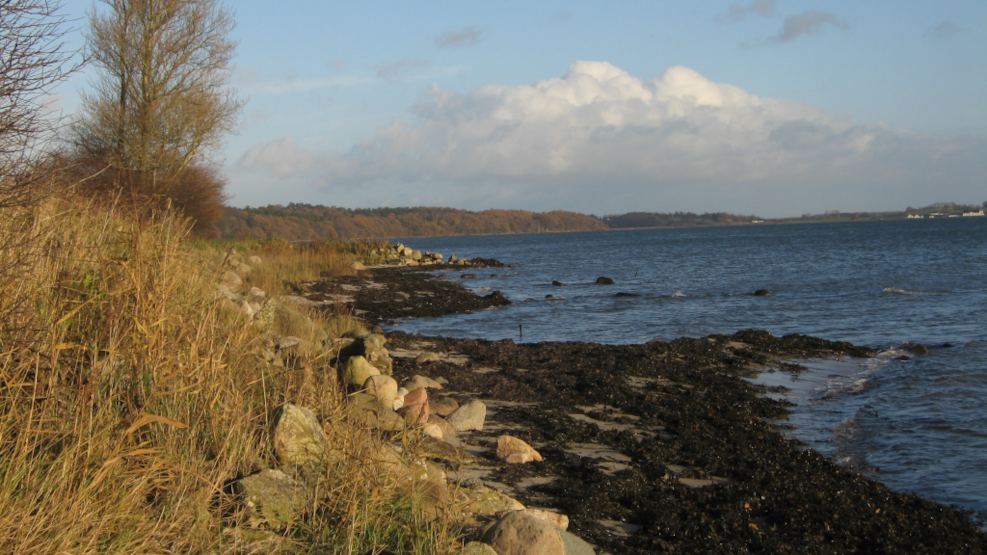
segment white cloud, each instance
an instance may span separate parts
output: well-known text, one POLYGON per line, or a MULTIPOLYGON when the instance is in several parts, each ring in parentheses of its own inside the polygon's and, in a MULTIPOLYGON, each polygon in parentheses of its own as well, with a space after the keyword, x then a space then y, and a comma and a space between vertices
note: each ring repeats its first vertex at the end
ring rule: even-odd
POLYGON ((294 137, 286 136, 257 146, 251 149, 240 158, 236 165, 238 169, 250 171, 261 171, 281 177, 286 177, 298 174, 304 174, 312 171, 315 159, 309 152, 295 144, 294 137))
POLYGON ((287 138, 253 149, 240 165, 281 175, 306 173, 314 185, 348 195, 362 189, 397 206, 405 195, 433 199, 427 202, 480 208, 494 206, 539 209, 565 208, 597 213, 660 208, 659 201, 677 200, 677 207, 715 208, 756 210, 758 199, 792 203, 817 196, 838 195, 850 199, 872 194, 904 194, 905 189, 937 187, 982 188, 987 152, 984 139, 959 140, 920 135, 879 124, 859 124, 803 103, 755 96, 738 87, 711 81, 687 67, 671 67, 653 80, 640 79, 608 63, 583 61, 572 64, 566 76, 518 86, 487 85, 464 94, 431 85, 412 109, 414 119, 399 119, 348 150, 311 157, 287 138))

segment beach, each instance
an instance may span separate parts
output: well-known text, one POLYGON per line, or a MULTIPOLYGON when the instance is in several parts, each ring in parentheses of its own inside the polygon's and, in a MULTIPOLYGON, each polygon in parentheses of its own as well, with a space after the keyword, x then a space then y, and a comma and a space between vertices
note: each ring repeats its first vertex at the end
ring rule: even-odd
MULTIPOLYGON (((987 538, 969 513, 932 502, 912 494, 895 492, 855 470, 841 467, 805 445, 782 435, 786 403, 766 397, 767 388, 743 380, 768 365, 787 364, 786 369, 797 374, 800 360, 873 356, 873 349, 795 334, 777 338, 764 331, 747 330, 732 334, 623 345, 573 341, 530 343, 421 336, 394 330, 386 334, 398 382, 416 374, 448 381, 435 398, 447 397, 462 405, 477 398, 489 407, 484 430, 460 434, 457 441, 476 459, 446 471, 464 487, 481 486, 501 491, 530 508, 549 509, 569 516, 569 531, 594 545, 598 553, 625 554, 666 553, 987 553, 987 538), (521 438, 539 451, 544 460, 521 465, 505 464, 492 455, 501 433, 521 438), (420 361, 422 353, 435 353, 438 360, 420 361)), ((499 294, 475 295, 450 279, 492 270, 481 267, 430 266, 428 274, 417 268, 382 267, 312 285, 313 293, 351 296, 353 310, 370 325, 394 324, 397 317, 434 316, 504 305, 511 300, 499 294)))

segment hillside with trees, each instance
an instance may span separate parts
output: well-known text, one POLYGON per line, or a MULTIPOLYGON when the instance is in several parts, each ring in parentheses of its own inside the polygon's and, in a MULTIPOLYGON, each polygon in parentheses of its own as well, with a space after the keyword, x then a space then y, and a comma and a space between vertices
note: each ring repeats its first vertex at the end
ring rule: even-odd
POLYGON ((279 238, 296 241, 357 238, 420 237, 462 235, 584 231, 606 229, 605 223, 591 216, 563 211, 540 213, 518 210, 489 210, 478 212, 457 209, 424 207, 398 208, 351 209, 292 203, 285 206, 278 205, 256 208, 239 209, 227 207, 213 230, 216 235, 228 239, 254 239, 279 238))

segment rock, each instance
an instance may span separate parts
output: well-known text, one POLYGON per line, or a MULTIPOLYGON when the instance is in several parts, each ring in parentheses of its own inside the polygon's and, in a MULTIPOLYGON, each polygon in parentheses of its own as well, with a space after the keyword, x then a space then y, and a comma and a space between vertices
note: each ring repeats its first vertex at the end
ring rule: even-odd
POLYGON ((356 356, 361 356, 380 371, 381 374, 390 375, 393 373, 393 360, 384 346, 386 339, 381 334, 371 333, 358 338, 351 344, 340 351, 340 357, 344 358, 356 356))
POLYGON ((498 438, 497 457, 510 464, 522 464, 535 461, 543 461, 542 456, 533 448, 521 439, 508 435, 502 435, 498 438))
POLYGON ((233 272, 229 271, 224 271, 220 276, 220 281, 223 286, 232 291, 236 291, 242 284, 242 280, 240 276, 233 272))
POLYGON ((480 400, 473 400, 448 415, 447 420, 450 425, 458 432, 473 430, 482 431, 486 413, 486 407, 480 400))
POLYGON ((458 260, 457 256, 455 255, 451 255, 449 259, 449 263, 451 264, 455 264, 458 260))
POLYGON ((909 348, 908 351, 912 353, 919 354, 927 354, 929 351, 927 347, 921 344, 917 344, 909 348))
POLYGON ((416 358, 415 361, 418 364, 422 364, 428 362, 436 362, 440 360, 440 358, 438 354, 431 352, 424 352, 416 358))
POLYGON ((560 537, 561 537, 565 546, 565 551, 566 555, 595 555, 595 551, 591 545, 582 539, 564 530, 559 530, 560 537))
POLYGON ((620 292, 619 292, 614 296, 619 297, 640 297, 641 295, 636 293, 620 292))
POLYGON ((247 261, 248 263, 254 266, 259 266, 262 264, 262 260, 259 256, 253 255, 249 257, 248 256, 247 261))
POLYGON ((399 387, 394 403, 392 405, 392 409, 396 411, 402 407, 403 407, 405 397, 409 392, 404 387, 399 387))
POLYGON ((410 379, 401 385, 410 392, 420 388, 443 389, 442 384, 430 378, 415 374, 411 379, 410 379))
POLYGON ((422 258, 422 252, 418 250, 413 250, 411 254, 411 258, 416 261, 420 261, 422 258))
POLYGON ((444 435, 442 430, 437 424, 431 423, 425 423, 422 427, 422 433, 426 435, 435 439, 442 440, 444 439, 444 435))
POLYGON ((309 461, 318 461, 324 458, 326 446, 326 437, 320 424, 310 409, 287 403, 275 410, 273 430, 273 446, 279 461, 283 464, 302 464, 309 461))
POLYGON ((567 530, 569 523, 569 518, 565 515, 551 511, 539 509, 526 508, 524 512, 530 515, 550 523, 551 524, 562 530, 567 530))
POLYGON ((432 405, 430 402, 430 412, 433 412, 428 416, 427 423, 437 425, 443 435, 442 439, 446 436, 453 436, 456 434, 456 430, 441 416, 432 411, 432 405))
POLYGON ((357 393, 349 396, 349 408, 351 418, 357 423, 364 426, 389 431, 399 431, 405 429, 406 425, 405 421, 402 417, 389 407, 381 405, 375 397, 365 393, 357 393))
POLYGON ((363 388, 366 393, 375 397, 383 406, 392 407, 394 402, 397 398, 398 389, 398 385, 396 381, 393 377, 384 375, 377 375, 375 376, 370 376, 363 385, 363 388))
POLYGON ((250 295, 257 297, 265 297, 266 293, 262 290, 256 287, 251 287, 249 291, 250 295))
POLYGON ((553 280, 552 283, 553 286, 564 287, 565 285, 565 284, 559 281, 555 280, 553 280))
POLYGON ((431 411, 439 416, 446 417, 459 408, 459 404, 456 400, 449 397, 445 397, 430 402, 431 411))
POLYGON ((358 388, 363 386, 371 376, 381 375, 379 370, 373 366, 362 356, 354 356, 347 359, 344 372, 343 380, 345 384, 358 388))
POLYGON ((759 289, 752 293, 753 296, 772 296, 771 292, 765 289, 759 289))
POLYGON ((481 542, 471 541, 466 544, 462 550, 461 555, 499 555, 490 545, 481 542))
POLYGON ((301 513, 311 500, 312 489, 307 485, 303 469, 297 465, 286 465, 277 469, 266 469, 234 482, 233 489, 246 506, 249 526, 254 528, 267 527, 275 530, 284 528, 301 513))
POLYGON ((479 459, 461 448, 456 447, 440 439, 431 437, 423 437, 418 441, 415 452, 417 456, 445 462, 455 467, 459 465, 471 463, 478 461, 479 459))
POLYGON ((597 278, 595 284, 600 285, 610 285, 614 284, 614 280, 608 277, 602 277, 602 276, 597 278))
POLYGON ((274 346, 279 350, 284 350, 299 344, 304 340, 300 338, 292 336, 275 336, 273 339, 274 346))
POLYGON ((405 420, 407 424, 412 425, 422 424, 427 422, 429 414, 428 397, 426 388, 420 388, 409 392, 404 398, 403 406, 398 412, 405 420))
POLYGON ((498 491, 481 485, 470 490, 467 494, 469 499, 467 510, 470 514, 487 517, 494 517, 508 511, 522 511, 526 508, 520 502, 498 491))
POLYGON ((559 530, 554 526, 546 522, 522 512, 510 512, 499 520, 483 534, 482 541, 488 544, 500 555, 566 555, 566 549, 559 530))
POLYGON ((467 273, 461 275, 461 279, 476 279, 477 276, 475 274, 467 273))
POLYGON ((352 269, 358 271, 363 271, 368 269, 365 265, 359 262, 354 262, 348 266, 352 269))

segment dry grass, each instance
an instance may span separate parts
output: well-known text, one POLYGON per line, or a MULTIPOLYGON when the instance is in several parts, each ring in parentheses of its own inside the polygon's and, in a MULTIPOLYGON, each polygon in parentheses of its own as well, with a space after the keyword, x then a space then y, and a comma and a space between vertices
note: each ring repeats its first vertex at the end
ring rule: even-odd
MULTIPOLYGON (((38 207, 6 209, 0 221, 0 327, 0 553, 226 553, 232 536, 222 531, 232 523, 227 483, 259 467, 276 464, 268 446, 268 420, 275 406, 288 401, 311 408, 327 422, 337 422, 342 412, 335 376, 327 360, 301 361, 299 367, 273 368, 258 354, 264 338, 242 313, 215 302, 215 284, 224 268, 218 245, 187 246, 188 224, 169 214, 136 217, 72 200, 51 200, 38 207)), ((345 452, 353 463, 329 469, 322 499, 288 534, 287 552, 361 553, 384 547, 399 553, 444 553, 454 549, 454 531, 425 519, 413 496, 401 496, 390 479, 365 460, 378 447, 380 439, 332 424, 329 443, 345 452)), ((307 247, 272 242, 239 246, 239 251, 266 259, 250 275, 248 282, 274 294, 339 268, 375 247, 368 244, 307 247)), ((329 320, 314 318, 324 330, 334 335, 355 324, 343 314, 329 320)))

